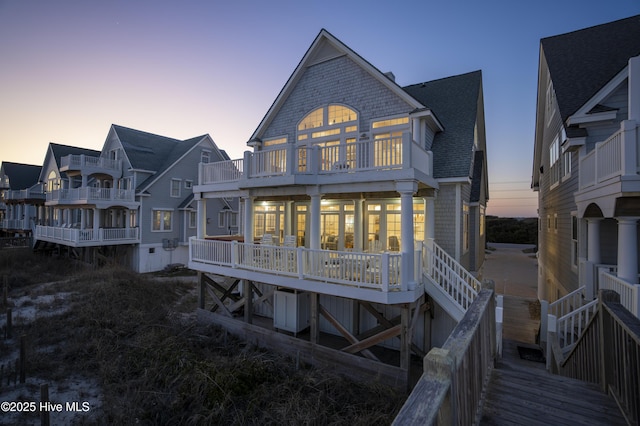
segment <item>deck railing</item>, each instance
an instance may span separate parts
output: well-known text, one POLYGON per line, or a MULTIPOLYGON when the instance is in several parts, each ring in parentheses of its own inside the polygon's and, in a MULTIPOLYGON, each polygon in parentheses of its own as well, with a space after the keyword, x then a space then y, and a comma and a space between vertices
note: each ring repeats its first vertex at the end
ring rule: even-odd
POLYGON ((629 175, 637 175, 640 170, 640 150, 638 146, 640 139, 637 124, 633 121, 623 121, 619 130, 603 142, 596 143, 595 148, 579 160, 579 190, 585 189, 603 182, 614 177, 629 175))
POLYGON ((127 228, 111 228, 83 229, 52 226, 36 226, 35 240, 42 239, 53 242, 59 241, 62 242, 68 242, 77 244, 88 243, 116 242, 121 241, 135 242, 139 240, 139 227, 127 228))
POLYGON ((57 189, 47 193, 46 198, 46 202, 55 201, 61 203, 69 202, 71 203, 75 202, 120 201, 131 202, 135 200, 135 191, 131 189, 129 190, 114 188, 112 188, 79 187, 81 188, 63 189, 57 189))
POLYGON ((308 249, 303 247, 291 247, 202 239, 191 237, 189 245, 191 261, 220 266, 258 271, 275 275, 295 277, 345 285, 361 288, 370 288, 387 292, 393 290, 406 290, 401 277, 401 255, 397 253, 366 253, 308 249))
POLYGON ((4 219, 2 222, 2 228, 5 229, 11 229, 26 230, 30 229, 29 222, 29 220, 25 219, 4 219))
POLYGON ((426 272, 448 297, 465 312, 475 299, 481 287, 481 283, 470 273, 444 250, 432 240, 428 240, 423 243, 423 264, 426 272))
POLYGON ((465 425, 478 424, 479 416, 482 408, 481 403, 488 377, 494 365, 496 356, 495 309, 494 290, 490 288, 483 288, 463 318, 452 332, 442 348, 433 348, 424 359, 424 373, 394 420, 394 425, 418 424, 423 425, 465 425))
POLYGON ((36 189, 30 188, 31 189, 15 190, 5 191, 5 200, 16 200, 37 199, 44 199, 45 195, 41 188, 36 189))
POLYGON ((432 174, 433 164, 432 153, 425 150, 412 140, 410 133, 405 133, 400 137, 382 138, 325 146, 297 146, 293 144, 283 144, 260 151, 246 152, 243 159, 200 164, 199 185, 238 181, 246 179, 303 174, 316 174, 320 175, 358 172, 395 170, 412 167, 420 170, 428 175, 432 174))
MULTIPOLYGON (((601 290, 596 301, 597 307, 595 314, 587 324, 585 331, 570 352, 564 352, 555 342, 547 351, 547 359, 550 364, 550 371, 568 377, 599 384, 604 392, 613 396, 629 424, 638 424, 640 420, 640 319, 630 313, 620 302, 620 295, 612 290, 601 290)), ((552 331, 550 341, 557 342, 556 334, 552 331)))
POLYGON ((61 169, 67 168, 73 170, 80 170, 87 167, 91 168, 102 169, 113 171, 119 171, 121 168, 122 161, 108 158, 106 157, 101 157, 81 155, 68 155, 61 158, 61 169))
POLYGON ((604 270, 599 270, 599 288, 603 290, 612 290, 620 295, 620 303, 629 311, 636 316, 640 318, 640 284, 629 283, 626 281, 604 270))

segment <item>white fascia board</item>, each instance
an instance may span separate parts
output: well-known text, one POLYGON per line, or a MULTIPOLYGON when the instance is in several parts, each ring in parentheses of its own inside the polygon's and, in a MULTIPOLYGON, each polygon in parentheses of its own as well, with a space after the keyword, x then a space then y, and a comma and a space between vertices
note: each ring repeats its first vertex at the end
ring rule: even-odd
POLYGON ((454 177, 450 178, 443 178, 437 179, 437 182, 441 184, 447 184, 464 183, 471 184, 471 180, 470 177, 454 177))
POLYGON ((571 116, 567 120, 567 124, 568 126, 581 124, 591 122, 611 120, 615 119, 617 112, 613 111, 591 114, 588 113, 621 84, 628 76, 628 64, 613 78, 604 86, 589 100, 571 116))

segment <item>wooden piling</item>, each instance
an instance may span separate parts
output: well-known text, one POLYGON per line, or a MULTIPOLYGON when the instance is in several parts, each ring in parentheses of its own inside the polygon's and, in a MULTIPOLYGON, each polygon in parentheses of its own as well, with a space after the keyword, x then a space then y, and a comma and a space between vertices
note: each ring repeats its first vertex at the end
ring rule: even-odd
POLYGON ((20 384, 24 384, 26 380, 26 335, 22 334, 20 341, 20 384))
MULTIPOLYGON (((44 383, 46 384, 41 384, 40 389, 40 399, 41 403, 49 402, 48 384, 44 383)), ((42 426, 50 426, 50 418, 48 410, 40 410, 40 417, 42 426)))

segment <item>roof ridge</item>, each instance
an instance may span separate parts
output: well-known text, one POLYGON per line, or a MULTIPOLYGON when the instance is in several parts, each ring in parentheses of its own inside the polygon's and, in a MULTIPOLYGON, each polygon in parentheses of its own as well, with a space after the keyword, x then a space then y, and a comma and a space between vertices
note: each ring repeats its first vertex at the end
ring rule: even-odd
POLYGON ((632 16, 611 21, 590 26, 591 27, 582 28, 567 32, 566 33, 558 34, 541 38, 541 41, 562 37, 570 35, 577 33, 591 31, 599 29, 606 26, 614 26, 619 24, 624 21, 640 18, 640 14, 632 16))

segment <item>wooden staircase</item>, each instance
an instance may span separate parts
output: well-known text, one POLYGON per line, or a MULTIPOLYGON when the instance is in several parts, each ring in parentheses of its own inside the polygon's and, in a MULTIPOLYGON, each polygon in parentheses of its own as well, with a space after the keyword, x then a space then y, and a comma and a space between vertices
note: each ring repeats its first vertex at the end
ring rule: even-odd
POLYGON ((433 240, 424 241, 422 250, 423 256, 422 262, 423 282, 426 291, 433 300, 439 305, 454 319, 459 322, 464 316, 468 308, 477 296, 482 284, 459 263, 436 244, 433 240))
POLYGON ((480 425, 615 425, 627 425, 625 420, 613 399, 607 396, 598 386, 578 380, 548 373, 542 363, 520 360, 517 350, 517 343, 513 341, 504 341, 504 349, 503 358, 497 361, 496 366, 491 373, 485 398, 480 425))

